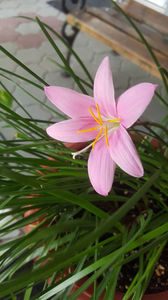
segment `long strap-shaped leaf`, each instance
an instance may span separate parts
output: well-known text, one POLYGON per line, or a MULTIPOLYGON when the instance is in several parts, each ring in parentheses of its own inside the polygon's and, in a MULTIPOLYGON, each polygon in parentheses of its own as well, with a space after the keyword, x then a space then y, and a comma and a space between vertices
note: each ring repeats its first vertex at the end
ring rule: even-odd
POLYGON ((42 137, 46 136, 47 137, 47 135, 45 133, 45 131, 36 125, 31 123, 32 122, 29 122, 24 118, 20 116, 20 115, 15 112, 14 112, 2 104, 0 102, 0 108, 2 109, 11 115, 13 119, 17 121, 18 123, 19 121, 23 123, 20 125, 24 126, 28 126, 28 128, 30 127, 36 130, 35 133, 37 130, 37 133, 40 132, 42 137))
POLYGON ((80 89, 84 94, 87 94, 87 92, 76 75, 75 74, 72 69, 67 62, 67 61, 62 53, 57 46, 44 26, 38 17, 36 17, 36 20, 46 37, 56 52, 59 56, 62 61, 69 72, 69 73, 72 77, 80 89))
POLYGON ((45 81, 30 69, 18 59, 9 52, 2 46, 0 46, 0 51, 1 51, 5 54, 17 64, 30 74, 34 77, 40 82, 45 85, 48 86, 48 83, 45 81))
POLYGON ((11 292, 15 291, 24 287, 28 284, 34 281, 38 281, 43 279, 51 275, 55 271, 61 268, 66 266, 65 259, 71 257, 83 249, 85 249, 97 238, 109 230, 115 225, 117 221, 120 221, 127 212, 143 197, 158 178, 161 170, 157 170, 153 175, 131 198, 112 215, 95 230, 86 236, 82 238, 69 249, 68 253, 61 254, 59 258, 54 259, 49 263, 45 266, 41 266, 41 271, 38 270, 30 271, 23 275, 23 274, 17 278, 7 282, 1 283, 0 290, 0 295, 3 296, 8 294, 11 292))
MULTIPOLYGON (((67 119, 67 117, 64 117, 66 116, 58 112, 50 107, 33 95, 19 84, 19 83, 16 82, 12 79, 11 79, 7 76, 3 74, 0 74, 0 76, 1 76, 8 80, 9 81, 13 82, 14 84, 26 94, 32 98, 37 102, 55 114, 63 119, 67 119)), ((17 104, 22 107, 27 114, 27 112, 23 107, 16 99, 15 97, 14 99, 17 103, 17 104)), ((32 121, 34 120, 35 121, 34 117, 32 120, 32 121)), ((2 85, 1 81, 0 84, 2 85)), ((44 90, 44 88, 41 89, 44 90)), ((8 92, 10 93, 9 90, 8 92)), ((43 119, 42 121, 44 122, 43 119)))
POLYGON ((20 79, 29 83, 29 84, 33 85, 42 90, 44 90, 44 88, 38 84, 25 77, 18 74, 15 73, 17 72, 13 72, 9 70, 2 68, 0 68, 0 70, 6 73, 16 77, 20 79))
MULTIPOLYGON (((2 82, 0 80, 0 84, 4 89, 5 91, 9 93, 9 94, 18 105, 27 115, 29 117, 32 119, 32 117, 29 113, 23 106, 13 95, 13 94, 10 93, 10 92, 2 82)), ((1 75, 5 77, 4 78, 8 79, 5 75, 1 74, 0 73, 0 77, 1 75)))
MULTIPOLYGON (((91 83, 92 84, 93 84, 93 80, 91 75, 80 58, 79 56, 72 48, 64 38, 57 32, 51 27, 47 24, 43 22, 40 23, 44 24, 42 25, 51 31, 66 47, 70 52, 76 59, 83 70, 87 76, 91 83)), ((19 18, 22 18, 32 21, 36 22, 35 21, 33 18, 23 16, 19 16, 19 18)))

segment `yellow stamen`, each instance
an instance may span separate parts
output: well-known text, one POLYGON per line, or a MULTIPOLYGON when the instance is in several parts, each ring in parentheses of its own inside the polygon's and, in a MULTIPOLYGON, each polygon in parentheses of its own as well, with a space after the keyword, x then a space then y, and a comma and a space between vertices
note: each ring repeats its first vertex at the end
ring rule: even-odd
POLYGON ((103 131, 103 128, 101 128, 101 129, 94 141, 93 145, 92 146, 93 151, 94 149, 94 147, 97 141, 101 135, 103 131))
POLYGON ((121 120, 119 117, 118 119, 110 120, 106 121, 109 122, 116 122, 121 120))
POLYGON ((102 124, 99 119, 98 120, 92 111, 90 107, 89 106, 89 110, 92 116, 96 121, 98 124, 102 125, 102 124))
POLYGON ((93 127, 95 128, 91 128, 83 130, 82 130, 76 132, 79 133, 91 131, 96 130, 101 128, 99 127, 93 127))
POLYGON ((103 121, 101 117, 99 107, 97 103, 96 105, 97 109, 98 117, 101 123, 102 126, 103 122, 103 121))
POLYGON ((108 137, 107 130, 107 125, 105 125, 105 137, 107 146, 109 147, 108 137))

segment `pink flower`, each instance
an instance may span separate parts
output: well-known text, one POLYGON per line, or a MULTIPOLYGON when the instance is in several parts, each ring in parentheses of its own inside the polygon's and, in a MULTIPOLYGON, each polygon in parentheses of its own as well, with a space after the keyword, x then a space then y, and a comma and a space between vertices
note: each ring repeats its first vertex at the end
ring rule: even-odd
POLYGON ((121 95, 115 103, 112 75, 110 65, 109 58, 105 57, 99 67, 94 80, 94 98, 62 87, 53 86, 45 87, 45 91, 46 95, 56 107, 68 115, 71 119, 54 124, 47 128, 48 135, 55 139, 65 142, 79 142, 92 141, 87 147, 73 154, 73 159, 77 155, 85 151, 92 146, 88 161, 88 172, 91 183, 97 193, 107 196, 112 186, 116 164, 127 173, 135 177, 140 177, 144 175, 143 167, 131 138, 126 129, 130 127, 140 116, 144 111, 150 102, 152 98, 157 85, 149 83, 144 83, 138 84, 130 88, 121 95))

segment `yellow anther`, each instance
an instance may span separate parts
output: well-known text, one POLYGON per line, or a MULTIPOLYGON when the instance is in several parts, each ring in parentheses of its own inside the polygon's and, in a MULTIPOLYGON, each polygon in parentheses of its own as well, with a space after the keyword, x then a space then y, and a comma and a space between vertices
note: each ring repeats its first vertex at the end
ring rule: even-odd
POLYGON ((103 131, 103 128, 101 128, 101 129, 94 141, 93 145, 92 146, 93 151, 95 146, 95 145, 97 141, 101 135, 103 131))
POLYGON ((88 132, 89 131, 93 131, 101 128, 99 127, 93 127, 95 128, 91 128, 83 130, 77 131, 77 133, 88 132))
POLYGON ((106 121, 109 122, 117 122, 121 120, 119 117, 118 119, 110 120, 106 121))
MULTIPOLYGON (((94 119, 100 126, 86 129, 77 131, 78 133, 87 132, 88 132, 100 129, 100 130, 94 141, 92 145, 92 149, 94 150, 95 145, 97 141, 98 141, 102 134, 104 129, 104 134, 107 146, 109 147, 108 132, 108 125, 104 125, 108 123, 105 122, 109 122, 113 123, 118 122, 122 119, 118 118, 111 120, 107 120, 103 121, 100 113, 99 106, 100 105, 96 104, 97 109, 97 113, 98 117, 96 116, 95 115, 90 107, 89 106, 89 111, 92 116, 94 119)), ((116 127, 116 125, 110 125, 109 126, 109 130, 114 127, 116 127)), ((119 125, 119 124, 117 125, 118 127, 119 125)))
POLYGON ((101 117, 99 107, 97 103, 96 105, 97 109, 98 117, 101 123, 102 126, 103 122, 103 121, 101 117))
POLYGON ((105 125, 105 137, 107 146, 109 147, 108 135, 107 130, 107 125, 105 125))
POLYGON ((92 116, 99 125, 102 125, 102 122, 95 116, 90 107, 89 106, 89 110, 92 116))

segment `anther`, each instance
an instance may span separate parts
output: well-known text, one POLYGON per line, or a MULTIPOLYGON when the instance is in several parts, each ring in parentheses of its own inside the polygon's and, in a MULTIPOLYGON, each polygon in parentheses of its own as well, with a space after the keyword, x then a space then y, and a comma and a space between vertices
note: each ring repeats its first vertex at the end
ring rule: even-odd
POLYGON ((89 110, 92 116, 99 125, 100 125, 104 124, 98 119, 97 118, 92 111, 90 107, 89 106, 89 110))
POLYGON ((96 105, 97 109, 98 117, 101 123, 102 125, 103 123, 103 121, 101 117, 99 107, 97 103, 96 105))
POLYGON ((96 127, 83 130, 77 131, 77 133, 87 132, 92 131, 99 129, 100 129, 100 125, 99 127, 96 127))
POLYGON ((108 135, 107 130, 107 125, 105 125, 105 137, 107 146, 109 147, 108 135))
POLYGON ((119 118, 118 119, 110 120, 106 121, 109 122, 118 122, 122 119, 119 118))
POLYGON ((93 143, 92 148, 94 151, 94 147, 97 141, 101 135, 103 131, 103 128, 101 128, 100 132, 98 134, 93 143))

